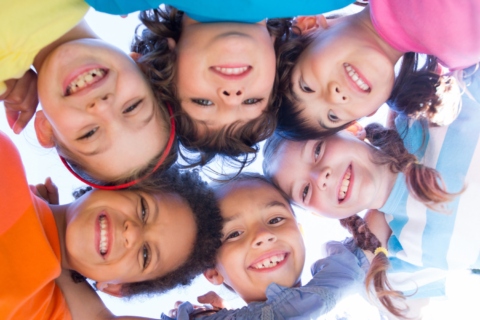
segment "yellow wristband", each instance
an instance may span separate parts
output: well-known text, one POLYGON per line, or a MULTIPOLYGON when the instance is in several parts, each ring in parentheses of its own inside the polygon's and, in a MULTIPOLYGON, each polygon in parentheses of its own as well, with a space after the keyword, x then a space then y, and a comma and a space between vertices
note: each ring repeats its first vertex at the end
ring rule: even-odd
POLYGON ((386 248, 382 247, 379 247, 375 249, 374 254, 375 256, 380 253, 382 253, 386 256, 388 257, 388 250, 386 248))

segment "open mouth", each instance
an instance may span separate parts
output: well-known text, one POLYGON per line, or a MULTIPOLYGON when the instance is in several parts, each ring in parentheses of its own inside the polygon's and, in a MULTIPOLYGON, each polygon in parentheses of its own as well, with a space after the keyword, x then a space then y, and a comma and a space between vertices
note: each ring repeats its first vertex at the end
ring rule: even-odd
POLYGON ((371 87, 367 84, 365 79, 363 79, 351 65, 347 63, 344 63, 343 65, 347 74, 360 90, 364 92, 371 92, 371 87))
POLYGON ((65 90, 65 96, 68 96, 84 89, 102 80, 108 73, 108 69, 100 68, 95 68, 86 71, 79 75, 72 81, 68 84, 65 90))
POLYGON ((249 74, 252 69, 252 67, 247 65, 242 65, 244 66, 233 66, 235 67, 227 66, 214 66, 210 67, 211 70, 217 74, 223 77, 230 78, 238 79, 243 77, 249 74))
POLYGON ((343 202, 345 199, 348 193, 350 187, 352 170, 351 164, 347 169, 343 177, 341 185, 339 189, 339 190, 337 198, 339 203, 343 202))
POLYGON ((286 253, 279 253, 270 256, 254 263, 250 265, 249 269, 262 270, 266 270, 271 269, 278 266, 280 264, 285 260, 288 254, 286 253))
POLYGON ((98 219, 100 230, 99 247, 99 251, 102 256, 105 256, 108 252, 108 243, 109 245, 108 236, 108 222, 107 217, 103 214, 101 214, 98 219))

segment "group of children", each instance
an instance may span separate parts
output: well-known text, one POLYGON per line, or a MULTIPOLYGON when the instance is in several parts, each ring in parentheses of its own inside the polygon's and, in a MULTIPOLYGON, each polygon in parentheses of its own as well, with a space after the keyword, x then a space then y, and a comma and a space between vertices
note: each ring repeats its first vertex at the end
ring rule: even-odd
POLYGON ((18 134, 33 117, 38 142, 45 148, 55 147, 67 170, 95 189, 83 191, 75 203, 59 205, 43 194, 51 185, 29 189, 17 150, 5 135, 0 136, 2 188, 0 243, 3 265, 0 316, 6 319, 22 318, 53 319, 113 318, 84 278, 92 280, 96 289, 118 297, 164 292, 179 285, 186 285, 201 272, 212 283, 236 292, 248 305, 238 310, 198 308, 187 302, 179 306, 174 315, 178 320, 203 316, 214 319, 282 319, 314 317, 331 310, 342 297, 354 291, 364 292, 394 317, 408 316, 403 300, 422 299, 443 295, 446 270, 479 267, 479 250, 473 208, 480 181, 478 151, 480 104, 480 42, 479 1, 460 4, 454 1, 372 1, 356 14, 325 19, 320 13, 340 8, 352 2, 348 0, 307 2, 271 1, 172 1, 159 8, 159 1, 49 0, 46 4, 28 0, 6 5, 2 15, 0 71, 0 100, 4 101, 8 124, 18 134), (305 261, 305 246, 291 203, 340 221, 352 234, 352 239, 327 244, 327 255, 312 266, 313 280, 302 286, 300 278, 305 261), (129 55, 99 39, 82 18, 90 7, 112 14, 126 14, 139 10, 142 27, 134 38, 129 55), (216 157, 231 159, 241 171, 259 151, 258 142, 268 139, 264 148, 264 176, 241 173, 221 184, 208 186, 196 171, 180 170, 176 162, 179 154, 190 166, 206 165, 216 157), (361 117, 372 115, 385 101, 390 105, 389 129, 373 123, 365 128, 365 136, 343 131, 361 117), (397 77, 393 67, 402 57, 402 65, 397 77), (422 68, 418 54, 429 54, 422 68), (363 219, 356 214, 369 210, 363 219), (43 110, 35 111, 39 100, 43 110), (91 308, 81 307, 87 300, 91 308))

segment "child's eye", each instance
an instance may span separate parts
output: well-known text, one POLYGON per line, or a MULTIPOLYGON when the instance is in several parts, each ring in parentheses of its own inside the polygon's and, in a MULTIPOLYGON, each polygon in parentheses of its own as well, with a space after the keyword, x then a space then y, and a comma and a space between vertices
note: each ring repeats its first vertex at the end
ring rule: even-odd
POLYGON ((244 101, 243 100, 243 104, 248 105, 252 105, 260 103, 262 100, 263 102, 263 98, 251 98, 249 99, 248 99, 244 101))
POLYGON ((308 87, 304 81, 302 77, 300 77, 299 82, 299 86, 302 91, 308 93, 314 93, 315 91, 308 87))
POLYGON ((231 233, 225 238, 225 241, 236 238, 243 234, 243 232, 241 231, 235 231, 231 233))
POLYGON ((314 154, 314 160, 317 161, 319 155, 320 155, 322 144, 323 146, 323 142, 319 142, 315 147, 314 154))
POLYGON ((136 109, 141 102, 142 104, 143 99, 142 99, 138 101, 124 110, 123 112, 124 114, 129 113, 136 109))
POLYGON ((85 134, 82 136, 76 139, 79 140, 84 140, 88 139, 94 135, 99 128, 100 127, 97 127, 89 131, 85 134))
POLYGON ((330 110, 328 113, 328 119, 332 122, 334 123, 339 122, 340 119, 330 110))
POLYGON ((305 202, 305 200, 308 195, 309 190, 310 186, 308 185, 307 184, 303 190, 302 197, 302 202, 305 202))
POLYGON ((143 265, 143 269, 146 269, 148 266, 150 262, 150 254, 149 249, 147 245, 144 245, 142 249, 143 265))
POLYGON ((145 222, 146 222, 148 213, 148 205, 144 197, 140 195, 140 199, 141 211, 140 210, 141 220, 145 222))
POLYGON ((277 224, 284 220, 284 218, 282 217, 276 217, 270 220, 269 221, 268 223, 271 224, 277 224))
POLYGON ((209 100, 205 99, 192 99, 191 101, 201 106, 209 106, 213 105, 213 102, 209 100))

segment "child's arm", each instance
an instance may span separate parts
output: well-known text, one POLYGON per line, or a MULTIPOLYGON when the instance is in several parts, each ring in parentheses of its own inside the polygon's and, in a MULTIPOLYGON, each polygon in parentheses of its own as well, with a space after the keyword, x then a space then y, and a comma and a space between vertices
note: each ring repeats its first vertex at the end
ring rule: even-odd
POLYGON ((37 75, 31 68, 19 79, 12 79, 5 81, 6 87, 7 87, 6 92, 0 95, 0 101, 4 101, 5 110, 8 123, 11 129, 17 134, 21 132, 32 118, 36 110, 38 104, 37 85, 37 75))
MULTIPOLYGON (((201 318, 210 320, 217 319, 288 319, 315 318, 330 311, 335 307, 336 303, 348 294, 352 293, 363 284, 365 274, 356 256, 339 242, 330 242, 327 249, 329 256, 316 262, 312 268, 313 278, 309 283, 301 287, 286 288, 272 283, 268 288, 266 293, 268 301, 262 302, 254 302, 243 308, 234 310, 223 309, 212 315, 201 318)), ((177 320, 188 320, 190 312, 194 310, 190 303, 185 303, 179 306, 177 320)), ((172 319, 163 314, 161 319, 172 319)))
POLYGON ((122 320, 154 320, 149 318, 130 316, 116 316, 111 313, 109 309, 107 309, 100 298, 91 287, 88 283, 84 282, 80 283, 74 283, 70 275, 70 271, 63 269, 61 275, 55 280, 56 284, 60 287, 65 298, 69 309, 74 320, 78 319, 101 320, 115 319, 122 320))

